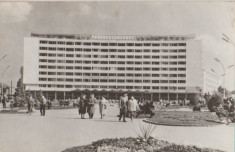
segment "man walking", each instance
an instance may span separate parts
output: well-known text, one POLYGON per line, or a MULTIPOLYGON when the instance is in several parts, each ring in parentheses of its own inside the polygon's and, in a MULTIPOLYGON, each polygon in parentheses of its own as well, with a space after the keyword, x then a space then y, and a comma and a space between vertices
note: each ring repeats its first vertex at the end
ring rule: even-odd
POLYGON ((3 94, 2 105, 3 103, 3 108, 6 108, 6 99, 4 95, 3 94))
POLYGON ((45 116, 45 111, 46 103, 46 99, 42 93, 41 95, 40 108, 40 110, 41 116, 45 116))
POLYGON ((119 103, 120 113, 119 121, 121 121, 122 115, 123 117, 123 122, 126 122, 125 117, 126 119, 126 114, 128 106, 128 97, 127 93, 124 93, 124 95, 120 97, 119 103))

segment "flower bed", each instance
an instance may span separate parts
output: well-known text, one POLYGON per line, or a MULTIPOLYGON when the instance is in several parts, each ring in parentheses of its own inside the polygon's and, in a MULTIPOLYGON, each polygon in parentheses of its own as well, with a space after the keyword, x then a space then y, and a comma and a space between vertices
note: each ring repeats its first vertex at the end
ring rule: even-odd
POLYGON ((208 126, 217 125, 221 123, 215 113, 207 112, 201 112, 183 111, 158 111, 154 114, 156 115, 151 118, 148 118, 147 121, 149 121, 149 122, 161 125, 180 126, 208 126))
POLYGON ((178 145, 174 144, 164 141, 158 140, 154 138, 151 137, 147 140, 142 139, 138 138, 134 138, 130 137, 131 138, 111 139, 104 139, 94 142, 90 145, 74 147, 73 148, 69 148, 63 151, 64 152, 199 152, 197 151, 204 152, 220 152, 222 151, 205 148, 201 148, 194 146, 190 146, 178 145))

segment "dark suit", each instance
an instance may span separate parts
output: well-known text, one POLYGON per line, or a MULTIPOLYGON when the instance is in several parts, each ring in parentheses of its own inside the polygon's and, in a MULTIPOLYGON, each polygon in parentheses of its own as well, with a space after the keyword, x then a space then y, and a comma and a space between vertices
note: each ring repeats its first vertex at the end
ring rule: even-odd
POLYGON ((86 113, 87 107, 87 99, 85 99, 81 98, 79 105, 79 113, 84 114, 86 113))
POLYGON ((3 108, 6 108, 6 98, 4 96, 2 100, 3 108))
POLYGON ((128 106, 127 107, 128 103, 128 97, 122 97, 124 96, 120 97, 119 104, 120 109, 120 113, 119 122, 121 119, 123 115, 123 120, 125 123, 126 119, 125 121, 126 115, 126 114, 128 106))

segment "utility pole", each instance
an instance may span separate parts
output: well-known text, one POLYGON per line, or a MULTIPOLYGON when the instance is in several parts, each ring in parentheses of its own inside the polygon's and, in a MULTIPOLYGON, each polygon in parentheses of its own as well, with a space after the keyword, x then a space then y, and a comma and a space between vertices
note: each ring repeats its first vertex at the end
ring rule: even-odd
MULTIPOLYGON (((221 39, 230 44, 235 48, 235 44, 233 40, 230 39, 232 38, 230 38, 226 35, 223 33, 221 39)), ((235 81, 234 84, 235 86, 235 81)), ((234 72, 234 74, 235 74, 235 73, 234 72)))
POLYGON ((234 65, 231 65, 227 67, 225 67, 223 63, 217 58, 215 58, 215 61, 219 63, 221 64, 219 65, 221 65, 223 70, 223 74, 220 76, 223 76, 223 86, 224 88, 223 93, 224 99, 226 97, 225 90, 226 92, 225 81, 226 69, 234 67, 234 65))
MULTIPOLYGON (((4 55, 0 58, 0 62, 1 61, 8 56, 7 55, 6 53, 5 55, 4 55)), ((1 86, 1 95, 3 95, 3 85, 2 83, 1 86)), ((2 82, 3 83, 3 79, 2 82)))
POLYGON ((11 81, 11 100, 12 98, 12 79, 11 81))
POLYGON ((3 78, 5 71, 11 66, 8 65, 3 71, 2 75, 2 79, 1 90, 3 96, 3 78))

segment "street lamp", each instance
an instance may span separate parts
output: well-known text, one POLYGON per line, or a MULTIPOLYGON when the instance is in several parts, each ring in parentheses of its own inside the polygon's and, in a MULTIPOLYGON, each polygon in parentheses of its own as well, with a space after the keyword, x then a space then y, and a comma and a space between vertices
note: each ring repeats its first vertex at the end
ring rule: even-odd
POLYGON ((2 74, 2 78, 1 89, 1 93, 3 96, 3 78, 5 71, 11 66, 9 65, 3 70, 2 74))
POLYGON ((235 66, 233 65, 231 65, 226 68, 231 68, 235 66))
POLYGON ((218 72, 217 74, 213 68, 211 68, 211 70, 217 78, 217 85, 220 85, 219 80, 220 82, 220 75, 219 77, 218 72))
POLYGON ((7 55, 6 53, 5 55, 0 58, 0 61, 4 59, 7 55))
POLYGON ((221 39, 228 43, 232 44, 234 47, 235 44, 228 36, 223 33, 222 35, 223 37, 221 39))
POLYGON ((223 76, 222 74, 223 78, 223 88, 224 86, 223 95, 225 99, 225 68, 222 62, 217 58, 215 58, 215 61, 219 63, 220 63, 221 67, 222 65, 223 71, 223 76))
MULTIPOLYGON (((223 91, 224 97, 225 99, 225 81, 226 69, 228 69, 234 67, 234 65, 231 65, 225 68, 222 62, 217 58, 215 58, 215 61, 221 64, 221 65, 223 69, 223 74, 220 76, 223 76, 223 83, 224 91, 223 89, 224 93, 223 91)), ((215 72, 212 68, 211 70, 215 73, 215 72)))
MULTIPOLYGON (((223 33, 222 36, 222 40, 223 40, 228 43, 230 43, 234 48, 235 46, 234 40, 233 42, 228 36, 223 33)), ((230 68, 234 66, 234 65, 230 66, 227 68, 230 68)))

